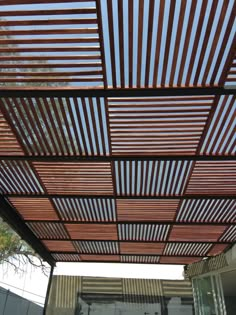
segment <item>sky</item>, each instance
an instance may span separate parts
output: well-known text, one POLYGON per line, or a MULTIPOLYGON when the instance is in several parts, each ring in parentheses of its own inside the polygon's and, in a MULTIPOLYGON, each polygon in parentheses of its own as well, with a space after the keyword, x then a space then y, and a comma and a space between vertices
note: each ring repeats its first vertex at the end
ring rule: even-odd
MULTIPOLYGON (((55 275, 72 275, 83 276, 106 277, 136 278, 153 279, 167 279, 180 280, 184 279, 183 274, 183 265, 157 265, 113 263, 57 263, 57 267, 53 270, 55 275)), ((13 292, 42 306, 44 302, 47 289, 48 279, 41 271, 40 269, 33 269, 30 265, 26 265, 24 274, 15 274, 14 270, 10 267, 6 273, 6 266, 0 266, 0 287, 3 287, 13 292)))

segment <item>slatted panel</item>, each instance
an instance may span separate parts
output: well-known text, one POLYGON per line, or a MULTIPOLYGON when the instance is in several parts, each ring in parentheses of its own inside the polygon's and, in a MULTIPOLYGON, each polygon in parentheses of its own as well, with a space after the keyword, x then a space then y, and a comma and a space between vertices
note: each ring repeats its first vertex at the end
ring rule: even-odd
POLYGON ((197 244, 191 243, 170 243, 166 244, 163 254, 169 256, 167 255, 176 256, 185 256, 183 255, 192 256, 203 256, 207 255, 208 251, 211 249, 212 245, 211 243, 201 243, 197 244))
POLYGON ((115 203, 115 199, 105 199, 97 198, 99 199, 91 198, 54 198, 53 201, 55 205, 63 220, 68 221, 116 221, 115 203))
POLYGON ((123 240, 150 241, 164 241, 167 239, 169 230, 170 229, 170 225, 153 224, 119 224, 118 226, 119 240, 123 240))
POLYGON ((115 161, 115 169, 116 189, 118 195, 133 195, 142 196, 165 195, 181 195, 185 189, 186 181, 192 166, 192 161, 115 161))
POLYGON ((174 219, 177 208, 178 208, 179 200, 142 200, 138 199, 134 200, 117 199, 116 204, 117 202, 117 212, 118 220, 121 221, 173 221, 174 219))
POLYGON ((236 102, 234 94, 229 96, 221 96, 218 103, 213 117, 211 123, 200 151, 201 154, 222 155, 222 154, 229 155, 235 155, 236 151, 236 102))
POLYGON ((76 252, 75 248, 72 243, 73 242, 67 241, 54 241, 46 240, 42 243, 47 247, 49 251, 56 252, 76 252))
POLYGON ((121 254, 134 254, 132 255, 139 254, 143 254, 147 255, 150 254, 154 255, 162 254, 165 245, 164 243, 138 242, 131 242, 133 243, 125 242, 120 242, 120 250, 121 254))
POLYGON ((0 161, 0 170, 1 174, 0 179, 0 185, 1 185, 0 189, 5 193, 20 193, 18 194, 27 193, 31 193, 35 194, 44 192, 42 187, 30 163, 26 161, 0 161))
POLYGON ((233 47, 235 1, 229 1, 166 1, 126 1, 108 0, 103 2, 104 38, 106 54, 106 67, 108 75, 112 76, 108 84, 117 87, 151 87, 194 86, 217 85, 227 70, 224 66, 233 47))
POLYGON ((181 257, 164 257, 164 256, 160 258, 160 263, 163 264, 180 264, 184 265, 193 263, 201 260, 201 258, 197 257, 185 257, 187 256, 181 257))
POLYGON ((112 179, 111 172, 111 168, 110 163, 91 163, 87 162, 81 163, 80 162, 76 163, 44 163, 34 162, 35 169, 36 169, 49 193, 64 194, 72 194, 70 193, 79 194, 104 194, 108 195, 113 193, 112 179))
POLYGON ((51 200, 46 199, 26 198, 9 198, 9 199, 12 204, 17 210, 25 220, 36 220, 40 221, 45 220, 57 220, 59 219, 50 201, 51 200))
POLYGON ((236 105, 234 95, 205 95, 205 89, 197 95, 189 95, 189 88, 184 96, 155 96, 143 97, 134 94, 124 97, 123 90, 136 88, 202 87, 233 86, 235 79, 235 32, 234 27, 236 4, 234 0, 224 1, 161 1, 125 0, 89 1, 72 0, 68 2, 44 0, 45 7, 42 11, 42 1, 10 1, 1 0, 0 7, 0 83, 3 89, 10 85, 17 85, 21 92, 26 87, 31 89, 17 98, 14 92, 10 97, 2 97, 0 101, 0 153, 11 157, 0 162, 0 191, 23 218, 30 229, 45 245, 57 261, 112 261, 150 263, 190 263, 201 257, 218 254, 235 241, 236 205, 232 197, 236 192, 236 164, 233 160, 236 152, 236 139, 235 126, 236 105), (77 89, 98 89, 95 97, 81 97, 73 91, 77 89), (41 92, 42 85, 46 89, 57 88, 41 97, 35 96, 32 87, 41 92), (214 161, 196 160, 195 155, 210 156, 215 159, 221 156, 226 160, 214 161), (24 155, 33 161, 18 160, 16 155, 24 155), (109 88, 122 89, 116 96, 109 88))
POLYGON ((211 199, 213 200, 207 199, 185 199, 187 200, 182 200, 180 206, 179 210, 177 214, 176 220, 180 222, 236 222, 236 199, 231 200, 229 199, 211 199))
POLYGON ((120 259, 119 255, 85 255, 81 254, 80 257, 82 261, 108 261, 119 262, 120 260, 120 259))
POLYGON ((118 242, 114 242, 108 241, 107 242, 101 241, 76 241, 75 240, 74 245, 79 253, 84 254, 119 254, 119 246, 118 242))
POLYGON ((112 224, 65 224, 66 227, 72 239, 90 240, 117 240, 117 230, 116 225, 112 224))
POLYGON ((203 225, 199 226, 195 225, 174 225, 171 231, 169 240, 172 241, 193 241, 214 242, 218 240, 224 232, 226 230, 227 226, 223 225, 213 226, 215 225, 203 225))
POLYGON ((186 191, 187 194, 204 194, 208 193, 223 195, 232 194, 236 194, 236 180, 235 176, 236 172, 236 161, 211 161, 207 162, 199 161, 196 163, 186 191))
POLYGON ((19 143, 11 129, 8 123, 5 119, 2 112, 0 110, 0 154, 3 155, 24 155, 24 153, 19 143))
POLYGON ((160 257, 158 256, 138 256, 132 255, 122 256, 121 254, 121 262, 128 263, 144 263, 148 264, 151 263, 155 264, 159 262, 160 257))
POLYGON ((63 224, 59 223, 50 223, 30 222, 32 223, 27 223, 28 226, 38 238, 43 239, 68 239, 68 235, 66 230, 63 224))
POLYGON ((236 82, 236 56, 235 56, 231 65, 228 73, 226 78, 225 85, 228 86, 234 86, 236 82))
POLYGON ((1 8, 0 14, 3 18, 0 22, 0 52, 1 74, 0 85, 18 85, 23 86, 27 84, 42 86, 53 85, 57 86, 70 84, 74 84, 78 86, 104 86, 104 80, 96 5, 95 1, 79 1, 76 3, 72 3, 68 6, 52 3, 45 5, 43 10, 40 4, 25 5, 24 7, 15 7, 16 10, 1 8))
POLYGON ((0 100, 0 104, 7 112, 17 132, 17 135, 22 139, 25 149, 29 155, 102 155, 109 155, 108 136, 104 98, 48 98, 6 98, 0 100))
POLYGON ((215 245, 214 245, 208 253, 208 255, 213 256, 215 256, 220 254, 229 246, 226 244, 217 244, 215 245))
POLYGON ((108 99, 108 105, 110 126, 111 142, 111 147, 113 155, 131 154, 132 155, 160 155, 164 154, 173 155, 178 154, 193 155, 196 151, 204 127, 210 110, 213 103, 213 96, 197 96, 193 97, 187 97, 137 98, 112 98, 108 99))
POLYGON ((236 240, 236 226, 234 225, 230 226, 229 227, 225 232, 220 239, 220 241, 224 241, 235 242, 236 240))
POLYGON ((54 254, 52 253, 53 258, 57 261, 62 262, 77 262, 81 260, 79 255, 77 254, 60 254, 56 253, 54 254))

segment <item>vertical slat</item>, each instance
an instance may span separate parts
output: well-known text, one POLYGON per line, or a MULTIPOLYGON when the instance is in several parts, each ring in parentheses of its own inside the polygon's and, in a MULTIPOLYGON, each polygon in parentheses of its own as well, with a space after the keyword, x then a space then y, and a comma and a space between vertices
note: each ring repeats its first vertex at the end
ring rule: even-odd
POLYGON ((108 19, 109 29, 109 34, 110 52, 111 59, 112 75, 113 87, 116 88, 117 86, 116 72, 115 57, 115 47, 114 43, 115 39, 114 32, 114 28, 113 9, 113 1, 111 0, 107 0, 108 19))
POLYGON ((128 15, 129 23, 128 21, 129 35, 129 88, 132 88, 133 86, 133 21, 134 9, 133 0, 129 0, 128 3, 128 15))
POLYGON ((144 0, 139 0, 139 4, 138 15, 139 13, 138 20, 138 44, 137 63, 137 87, 140 88, 141 86, 141 77, 142 59, 142 54, 143 36, 143 24, 144 6, 144 0))
POLYGON ((160 1, 159 4, 159 11, 158 24, 158 28, 156 44, 155 55, 155 59, 153 77, 153 88, 157 86, 157 78, 159 74, 158 71, 160 55, 160 52, 162 37, 163 23, 164 15, 165 1, 160 1))
POLYGON ((167 65, 168 65, 169 57, 170 46, 171 42, 171 38, 173 26, 175 9, 176 5, 176 0, 171 0, 170 5, 170 10, 168 24, 168 28, 167 32, 165 48, 164 53, 164 61, 162 73, 161 80, 161 86, 164 87, 166 83, 167 65))
POLYGON ((154 0, 150 0, 149 10, 148 21, 148 29, 147 48, 146 63, 145 82, 145 87, 147 88, 149 85, 150 67, 151 60, 151 56, 152 38, 153 34, 154 10, 154 6, 155 2, 154 0))
POLYGON ((125 73, 124 55, 124 36, 123 17, 123 0, 119 0, 118 3, 118 11, 119 29, 119 47, 120 65, 120 76, 121 88, 124 88, 125 86, 124 71, 125 73))

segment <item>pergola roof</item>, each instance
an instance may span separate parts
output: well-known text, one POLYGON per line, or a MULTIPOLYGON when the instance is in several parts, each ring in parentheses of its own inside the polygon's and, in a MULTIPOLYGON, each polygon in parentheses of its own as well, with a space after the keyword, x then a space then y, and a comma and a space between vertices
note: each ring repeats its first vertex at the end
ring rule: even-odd
POLYGON ((0 7, 0 86, 0 193, 0 214, 50 263, 57 261, 85 261, 188 264, 225 251, 236 239, 236 154, 235 50, 235 1, 186 0, 176 1, 122 1, 78 1, 0 0, 0 7))

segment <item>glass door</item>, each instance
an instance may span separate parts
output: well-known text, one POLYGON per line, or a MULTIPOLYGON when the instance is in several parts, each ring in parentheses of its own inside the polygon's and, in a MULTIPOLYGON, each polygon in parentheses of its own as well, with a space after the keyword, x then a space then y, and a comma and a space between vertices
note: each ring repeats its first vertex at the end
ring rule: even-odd
POLYGON ((210 275, 212 276, 200 277, 193 280, 193 285, 194 299, 195 309, 196 315, 227 315, 226 311, 225 306, 224 298, 222 288, 221 279, 219 275, 210 275))

